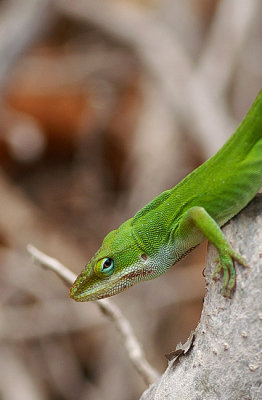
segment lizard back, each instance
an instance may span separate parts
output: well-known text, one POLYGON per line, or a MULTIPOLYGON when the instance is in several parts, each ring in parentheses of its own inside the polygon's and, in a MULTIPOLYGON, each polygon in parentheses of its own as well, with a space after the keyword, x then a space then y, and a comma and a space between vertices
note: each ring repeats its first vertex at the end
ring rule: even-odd
POLYGON ((220 150, 216 154, 187 176, 175 187, 162 193, 149 203, 136 214, 131 222, 134 235, 145 248, 153 253, 158 250, 161 245, 166 242, 171 226, 174 227, 174 223, 179 224, 181 218, 187 210, 194 206, 204 207, 209 214, 221 226, 248 204, 262 185, 262 90, 258 95, 250 110, 241 124, 236 131, 220 150))

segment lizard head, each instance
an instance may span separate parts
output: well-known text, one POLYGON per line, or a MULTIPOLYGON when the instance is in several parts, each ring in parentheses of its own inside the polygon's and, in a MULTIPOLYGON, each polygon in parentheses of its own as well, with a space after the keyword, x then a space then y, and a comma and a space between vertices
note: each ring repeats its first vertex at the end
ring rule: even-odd
POLYGON ((150 264, 147 256, 138 246, 132 234, 132 230, 130 224, 130 220, 128 220, 117 229, 109 233, 105 238, 100 248, 83 270, 74 283, 70 291, 70 297, 77 301, 83 301, 96 300, 112 296, 124 290, 140 281, 151 279, 155 277, 155 270, 150 264))

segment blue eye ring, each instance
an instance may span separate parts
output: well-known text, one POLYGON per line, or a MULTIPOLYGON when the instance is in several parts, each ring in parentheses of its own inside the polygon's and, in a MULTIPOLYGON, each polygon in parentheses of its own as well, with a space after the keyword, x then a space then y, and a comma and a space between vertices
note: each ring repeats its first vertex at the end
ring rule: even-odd
POLYGON ((96 265, 95 270, 96 274, 101 277, 105 277, 109 276, 113 273, 114 269, 114 262, 111 258, 107 257, 100 260, 98 260, 96 265))

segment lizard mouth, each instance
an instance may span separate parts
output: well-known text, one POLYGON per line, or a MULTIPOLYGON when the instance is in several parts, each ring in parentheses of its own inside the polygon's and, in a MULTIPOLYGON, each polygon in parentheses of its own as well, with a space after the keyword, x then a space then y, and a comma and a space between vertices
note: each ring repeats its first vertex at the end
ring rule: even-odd
POLYGON ((76 280, 70 290, 70 297, 76 301, 80 302, 84 302, 98 300, 112 296, 119 293, 124 290, 128 287, 124 281, 124 277, 123 276, 110 281, 106 280, 101 280, 93 283, 85 280, 81 282, 81 281, 76 280))
POLYGON ((116 276, 114 280, 109 282, 108 280, 100 281, 97 282, 92 285, 92 284, 85 281, 79 282, 77 279, 70 290, 70 297, 76 301, 81 302, 91 301, 98 300, 105 298, 110 297, 123 291, 132 286, 140 281, 147 280, 152 273, 152 269, 143 269, 139 271, 139 270, 130 271, 125 274, 120 276, 116 276))

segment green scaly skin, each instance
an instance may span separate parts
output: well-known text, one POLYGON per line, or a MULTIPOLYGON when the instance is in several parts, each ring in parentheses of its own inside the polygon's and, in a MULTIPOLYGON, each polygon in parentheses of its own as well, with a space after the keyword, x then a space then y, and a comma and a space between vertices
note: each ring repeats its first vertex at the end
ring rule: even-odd
POLYGON ((220 227, 247 205, 262 185, 262 92, 261 90, 247 115, 237 130, 221 149, 212 157, 182 180, 177 186, 162 193, 143 208, 132 218, 123 223, 119 228, 109 233, 105 238, 100 248, 77 278, 70 292, 70 296, 77 301, 97 300, 114 295, 139 282, 155 278, 165 272, 181 258, 206 238, 215 245, 218 251, 219 264, 214 276, 223 271, 222 293, 226 297, 231 297, 236 282, 234 260, 246 267, 246 262, 239 254, 235 252, 225 238, 220 227))

